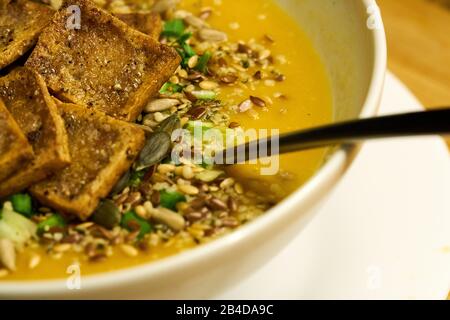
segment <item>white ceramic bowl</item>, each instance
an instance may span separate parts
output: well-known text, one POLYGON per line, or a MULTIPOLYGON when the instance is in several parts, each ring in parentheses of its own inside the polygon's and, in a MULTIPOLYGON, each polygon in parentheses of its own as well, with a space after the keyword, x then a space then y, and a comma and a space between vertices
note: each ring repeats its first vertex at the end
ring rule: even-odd
MULTIPOLYGON (((332 154, 324 165, 310 181, 287 199, 255 221, 226 236, 211 243, 157 262, 115 272, 82 277, 81 290, 67 290, 66 281, 0 282, 0 297, 5 298, 208 298, 234 284, 274 257, 310 220, 320 202, 339 180, 351 163, 359 148, 355 147, 342 147, 332 154)), ((337 120, 375 115, 382 90, 386 67, 386 42, 382 23, 375 29, 368 27, 375 4, 374 0, 279 0, 280 5, 284 7, 290 12, 313 41, 327 67, 332 82, 335 108, 335 116, 337 120)))

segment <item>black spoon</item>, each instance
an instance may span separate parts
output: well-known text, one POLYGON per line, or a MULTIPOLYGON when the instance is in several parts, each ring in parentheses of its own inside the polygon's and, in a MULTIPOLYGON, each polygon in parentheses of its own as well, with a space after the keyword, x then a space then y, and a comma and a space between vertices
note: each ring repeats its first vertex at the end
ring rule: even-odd
POLYGON ((216 159, 223 161, 222 164, 236 164, 262 157, 270 156, 298 151, 330 146, 347 143, 352 143, 364 140, 394 137, 399 137, 423 135, 446 135, 450 134, 450 108, 441 109, 362 119, 338 123, 294 132, 273 137, 259 139, 242 145, 227 149, 220 155, 216 154, 216 159), (272 148, 272 142, 274 138, 279 140, 279 148, 272 148), (262 154, 254 150, 263 150, 262 154))

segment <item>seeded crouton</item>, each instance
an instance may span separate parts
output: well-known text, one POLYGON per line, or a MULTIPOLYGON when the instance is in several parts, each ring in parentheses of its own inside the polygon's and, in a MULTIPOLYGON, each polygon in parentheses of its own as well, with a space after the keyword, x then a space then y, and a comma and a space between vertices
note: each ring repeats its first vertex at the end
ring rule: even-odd
POLYGON ((124 14, 113 14, 115 16, 128 25, 141 32, 148 35, 157 41, 158 41, 163 28, 161 19, 159 14, 155 13, 128 13, 124 14))
POLYGON ((33 157, 33 151, 25 136, 18 125, 1 100, 0 101, 0 187, 3 183, 2 180, 6 179, 12 175, 19 169, 30 161, 33 157))
POLYGON ((180 58, 177 52, 172 48, 159 43, 150 37, 130 27, 115 17, 86 0, 69 0, 57 13, 51 23, 43 32, 40 37, 37 45, 26 64, 42 75, 51 91, 61 100, 93 108, 121 120, 132 121, 136 119, 144 107, 179 66, 180 58), (73 13, 66 10, 73 5, 79 6, 81 13, 81 29, 66 28, 66 23, 73 13))
POLYGON ((65 126, 69 137, 69 146, 72 159, 71 165, 60 171, 46 180, 32 187, 30 191, 41 203, 67 214, 76 215, 83 220, 88 218, 98 206, 100 199, 106 197, 120 178, 130 167, 143 146, 145 138, 144 132, 132 124, 109 117, 100 112, 80 106, 69 104, 57 104, 61 115, 65 122, 65 126))
POLYGON ((70 161, 67 137, 63 122, 59 114, 55 103, 49 94, 42 78, 35 72, 27 68, 22 67, 16 69, 6 76, 0 79, 0 97, 4 102, 6 107, 16 121, 33 148, 35 156, 31 162, 21 168, 21 170, 0 184, 0 198, 13 193, 20 191, 45 178, 52 173, 66 166, 70 161))
POLYGON ((44 5, 25 0, 0 0, 2 3, 0 6, 0 69, 9 65, 26 53, 35 44, 42 29, 50 22, 54 12, 52 9, 44 5))

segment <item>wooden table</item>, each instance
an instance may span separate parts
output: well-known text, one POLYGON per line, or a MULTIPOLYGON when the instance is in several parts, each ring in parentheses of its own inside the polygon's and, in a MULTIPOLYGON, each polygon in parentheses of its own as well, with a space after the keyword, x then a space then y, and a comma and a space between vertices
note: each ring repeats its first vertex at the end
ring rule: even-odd
MULTIPOLYGON (((450 106, 450 0, 378 0, 386 28, 388 43, 389 68, 408 86, 424 105, 431 108, 441 106, 450 106)), ((450 139, 447 140, 450 148, 450 139)))

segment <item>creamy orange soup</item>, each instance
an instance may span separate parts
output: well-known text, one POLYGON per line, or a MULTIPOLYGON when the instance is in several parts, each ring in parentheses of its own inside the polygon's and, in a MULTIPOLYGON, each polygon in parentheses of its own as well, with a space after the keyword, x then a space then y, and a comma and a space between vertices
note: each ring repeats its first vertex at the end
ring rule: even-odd
MULTIPOLYGON (((245 128, 256 128, 279 129, 283 132, 324 124, 332 121, 332 104, 330 84, 325 68, 310 41, 291 17, 286 13, 272 0, 247 0, 243 1, 227 0, 182 0, 181 7, 198 15, 202 7, 209 6, 213 8, 213 14, 208 21, 213 28, 227 32, 230 41, 249 40, 253 38, 261 42, 267 34, 274 40, 268 45, 280 70, 285 76, 287 80, 273 84, 263 82, 251 90, 245 90, 237 94, 234 85, 221 89, 219 98, 231 105, 238 104, 250 95, 261 97, 275 102, 265 111, 252 116, 247 113, 237 114, 232 113, 232 120, 238 122, 245 128), (280 93, 284 95, 286 99, 274 99, 280 93)), ((154 247, 148 253, 131 257, 116 249, 111 257, 105 261, 96 263, 80 261, 77 254, 67 253, 59 259, 51 258, 41 248, 27 249, 17 257, 18 270, 1 280, 37 280, 66 277, 66 268, 75 261, 79 261, 82 275, 105 272, 134 266, 166 257, 195 246, 193 242, 180 247, 170 241, 154 247), (36 252, 41 256, 41 262, 33 269, 29 268, 30 259, 36 252)), ((258 166, 248 165, 240 165, 229 168, 228 172, 249 188, 255 189, 260 192, 278 193, 281 199, 307 181, 318 169, 324 160, 326 150, 316 150, 282 156, 280 165, 283 171, 292 175, 275 190, 270 187, 280 176, 260 177, 258 166)))

